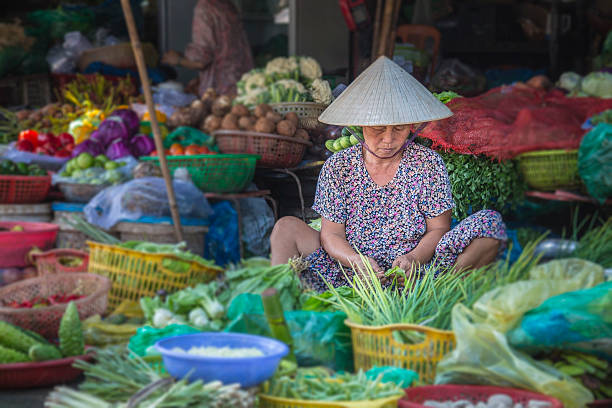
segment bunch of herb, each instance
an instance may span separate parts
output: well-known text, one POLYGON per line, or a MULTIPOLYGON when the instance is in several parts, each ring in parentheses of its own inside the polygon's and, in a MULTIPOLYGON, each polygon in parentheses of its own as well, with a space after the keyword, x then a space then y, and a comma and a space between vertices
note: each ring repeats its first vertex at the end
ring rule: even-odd
POLYGON ((46 408, 81 408, 86 406, 92 408, 119 408, 123 407, 146 408, 156 407, 161 408, 178 407, 193 408, 250 407, 254 402, 251 394, 241 390, 238 384, 224 386, 219 382, 204 383, 200 380, 189 383, 185 380, 175 382, 169 375, 149 366, 145 360, 129 352, 124 348, 96 349, 96 363, 89 363, 78 359, 74 365, 85 373, 85 381, 79 385, 79 391, 64 387, 58 387, 49 395, 45 403, 46 408))
POLYGON ((285 311, 292 310, 296 310, 302 290, 302 285, 298 276, 299 270, 293 269, 297 267, 290 264, 284 264, 271 266, 269 260, 264 258, 255 257, 243 260, 237 265, 232 266, 225 272, 226 284, 228 289, 219 296, 219 300, 224 303, 229 304, 237 296, 244 293, 260 294, 267 289, 274 288, 278 290, 282 306, 285 311))
POLYGON ((438 152, 444 160, 449 176, 453 196, 456 206, 453 210, 454 219, 460 220, 482 209, 493 209, 506 214, 508 210, 515 208, 516 204, 522 200, 526 186, 514 161, 508 161, 498 162, 483 156, 478 156, 448 152, 438 152))
POLYGON ((605 268, 612 268, 612 217, 610 217, 602 225, 598 226, 591 225, 578 241, 578 245, 572 256, 594 262, 599 264, 605 268))

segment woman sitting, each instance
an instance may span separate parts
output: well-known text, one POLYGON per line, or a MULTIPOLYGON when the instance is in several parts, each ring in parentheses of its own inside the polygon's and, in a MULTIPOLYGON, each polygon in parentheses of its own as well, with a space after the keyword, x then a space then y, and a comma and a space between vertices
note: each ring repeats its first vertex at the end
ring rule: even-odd
POLYGON ((320 116, 320 122, 337 125, 363 125, 363 143, 334 154, 324 163, 319 177, 313 209, 322 216, 320 234, 296 217, 284 217, 277 222, 271 235, 271 260, 273 265, 285 263, 294 256, 304 256, 310 265, 301 277, 316 291, 328 290, 319 273, 335 286, 347 285, 340 263, 348 274, 351 266, 363 267, 358 251, 365 256, 380 278, 389 267, 398 266, 406 271, 434 261, 440 265, 461 268, 476 268, 495 261, 507 238, 501 216, 495 211, 483 210, 468 217, 451 230, 451 211, 454 206, 449 179, 444 163, 437 153, 412 141, 411 125, 450 117, 452 113, 408 73, 386 57, 380 57, 349 86, 320 116))

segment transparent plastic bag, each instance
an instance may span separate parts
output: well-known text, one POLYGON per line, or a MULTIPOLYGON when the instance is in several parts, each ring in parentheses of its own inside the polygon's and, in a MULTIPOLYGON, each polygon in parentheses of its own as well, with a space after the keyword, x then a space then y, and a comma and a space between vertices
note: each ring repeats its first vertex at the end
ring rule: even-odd
POLYGON ((2 155, 3 158, 16 162, 21 162, 29 164, 36 164, 45 169, 51 171, 57 171, 70 159, 66 158, 59 158, 51 156, 20 151, 15 148, 12 143, 7 150, 2 155))
POLYGON ((474 311, 484 317, 485 321, 500 331, 504 333, 516 326, 526 312, 537 307, 550 297, 563 293, 592 287, 604 281, 604 271, 602 267, 589 261, 573 258, 556 260, 534 267, 530 272, 530 280, 520 281, 493 289, 477 300, 473 307, 474 311))
POLYGON ((52 176, 52 185, 59 183, 100 184, 107 185, 116 184, 131 179, 134 167, 139 163, 136 159, 131 156, 128 156, 115 160, 115 162, 121 163, 121 167, 111 170, 107 170, 101 167, 93 167, 83 170, 76 174, 73 172, 71 177, 62 176, 66 170, 67 162, 63 165, 59 172, 52 176))
POLYGON ((248 251, 255 256, 268 256, 270 249, 270 242, 269 238, 274 224, 274 214, 264 198, 246 198, 240 200, 240 204, 242 215, 242 228, 243 234, 242 239, 248 251))
POLYGON ((551 366, 535 361, 527 355, 512 349, 508 342, 505 334, 484 321, 462 304, 457 304, 452 310, 452 323, 457 343, 456 348, 438 364, 435 384, 474 384, 511 387, 536 391, 560 399, 566 408, 581 408, 593 400, 591 393, 574 379, 559 372, 551 366))
POLYGON ((553 348, 560 349, 569 349, 598 355, 612 361, 612 319, 610 313, 612 309, 612 282, 607 282, 588 289, 565 293, 548 299, 538 307, 527 312, 524 316, 519 326, 508 333, 508 339, 514 347, 531 352, 553 348))
MULTIPOLYGON (((132 180, 123 184, 107 188, 95 196, 85 207, 84 211, 87 221, 104 229, 109 229, 122 220, 137 220, 144 215, 161 217, 171 215, 165 183, 162 178, 152 177, 145 177, 132 180)), ((201 191, 192 183, 177 180, 173 180, 173 186, 180 217, 207 219, 212 213, 212 209, 201 191)))

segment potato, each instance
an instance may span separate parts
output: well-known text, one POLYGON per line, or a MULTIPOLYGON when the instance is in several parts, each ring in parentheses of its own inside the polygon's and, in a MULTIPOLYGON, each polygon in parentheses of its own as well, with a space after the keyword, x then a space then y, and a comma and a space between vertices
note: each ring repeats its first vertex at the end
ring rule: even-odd
POLYGON ((276 124, 278 124, 282 119, 282 115, 281 115, 278 113, 272 111, 266 113, 265 117, 270 120, 276 124))
POLYGON ((192 102, 190 106, 191 126, 195 125, 201 122, 204 117, 205 117, 207 113, 207 109, 203 102, 197 99, 192 102))
POLYGON ((223 118, 221 125, 221 128, 224 129, 233 130, 237 130, 239 129, 238 124, 238 118, 235 114, 229 113, 223 118))
POLYGON ((274 122, 270 121, 270 120, 264 117, 262 117, 257 120, 255 124, 255 128, 254 128, 256 132, 265 133, 271 133, 275 130, 275 126, 274 122))
POLYGON ((221 127, 222 120, 223 119, 219 117, 214 115, 208 115, 204 120, 200 129, 209 134, 217 130, 221 127))
POLYGON ((247 116, 251 115, 247 107, 241 104, 237 104, 232 107, 231 112, 239 117, 247 116))
POLYGON ((309 141, 310 139, 310 137, 308 133, 305 129, 297 129, 294 135, 295 138, 300 139, 305 141, 309 141))
POLYGON ((211 110, 212 110, 212 113, 218 116, 223 116, 228 113, 231 109, 231 98, 226 95, 221 95, 213 102, 211 110))
POLYGON ((261 118, 266 116, 267 113, 272 111, 272 109, 269 105, 265 104, 260 104, 255 107, 254 113, 257 118, 261 118))
POLYGON ((201 99, 204 102, 210 101, 211 105, 217 97, 217 96, 216 92, 214 88, 209 88, 202 94, 201 99))
POLYGON ((243 116, 239 118, 238 123, 239 128, 245 130, 249 130, 253 128, 256 119, 250 116, 243 116))
POLYGON ((276 127, 276 132, 281 135, 289 137, 293 137, 296 131, 296 125, 291 121, 287 120, 283 120, 279 122, 278 123, 276 127))
POLYGON ((297 126, 299 122, 299 118, 297 114, 294 112, 288 112, 285 116, 284 120, 288 120, 292 122, 297 126))

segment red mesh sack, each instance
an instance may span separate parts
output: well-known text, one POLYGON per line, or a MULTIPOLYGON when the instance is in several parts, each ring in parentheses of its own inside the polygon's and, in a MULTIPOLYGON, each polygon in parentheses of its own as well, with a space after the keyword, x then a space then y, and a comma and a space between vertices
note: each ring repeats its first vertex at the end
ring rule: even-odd
POLYGON ((490 157, 502 160, 512 158, 521 153, 537 150, 558 149, 577 149, 585 132, 580 126, 591 116, 612 107, 612 99, 586 98, 568 98, 561 91, 555 90, 548 92, 528 87, 504 86, 493 89, 482 95, 471 98, 455 98, 447 105, 455 114, 450 118, 428 124, 420 134, 434 141, 434 148, 451 149, 459 153, 470 154, 484 154, 490 157))

